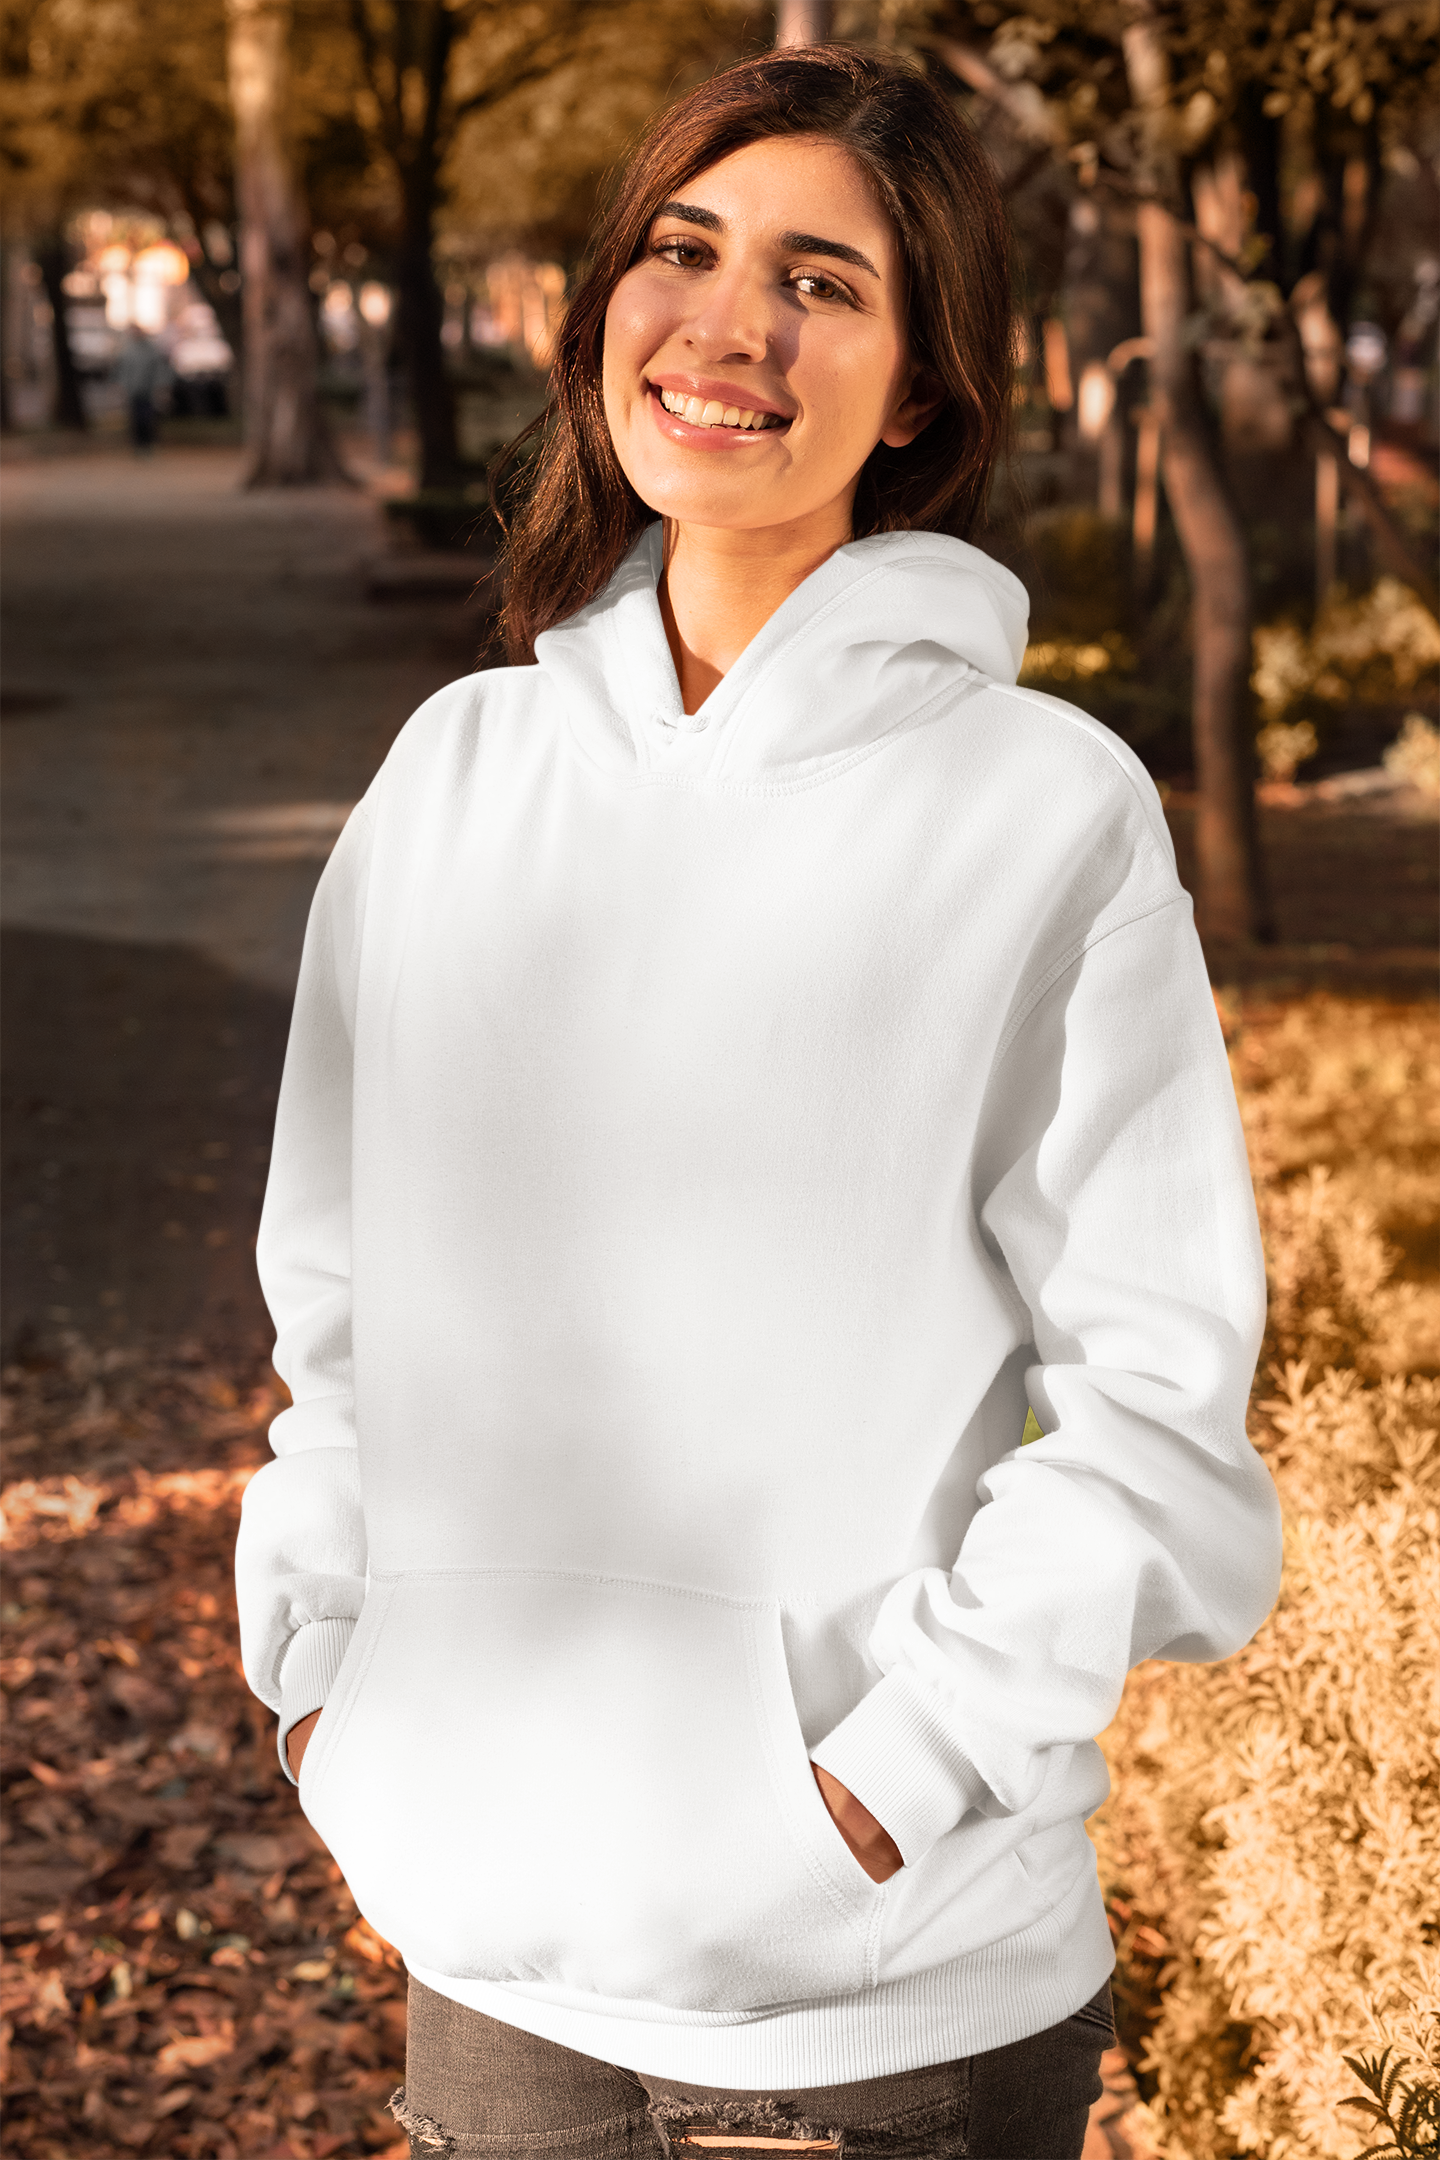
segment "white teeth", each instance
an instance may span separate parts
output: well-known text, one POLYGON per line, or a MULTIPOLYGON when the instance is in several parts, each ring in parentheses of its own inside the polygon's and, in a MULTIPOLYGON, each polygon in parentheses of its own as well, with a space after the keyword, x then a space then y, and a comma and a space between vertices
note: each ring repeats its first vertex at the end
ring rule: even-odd
POLYGON ((706 427, 723 426, 745 431, 760 431, 773 424, 772 417, 761 411, 724 405, 718 400, 703 401, 696 397, 686 397, 684 393, 663 389, 658 392, 663 409, 692 424, 706 427))

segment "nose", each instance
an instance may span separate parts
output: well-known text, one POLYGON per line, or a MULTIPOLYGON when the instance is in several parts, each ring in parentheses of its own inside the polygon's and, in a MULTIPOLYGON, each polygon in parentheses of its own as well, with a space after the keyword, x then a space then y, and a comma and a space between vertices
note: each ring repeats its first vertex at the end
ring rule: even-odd
POLYGON ((684 326, 684 334, 702 360, 710 364, 736 360, 759 362, 765 360, 775 328, 773 295, 767 293, 762 282, 738 263, 719 271, 706 280, 697 307, 684 326))

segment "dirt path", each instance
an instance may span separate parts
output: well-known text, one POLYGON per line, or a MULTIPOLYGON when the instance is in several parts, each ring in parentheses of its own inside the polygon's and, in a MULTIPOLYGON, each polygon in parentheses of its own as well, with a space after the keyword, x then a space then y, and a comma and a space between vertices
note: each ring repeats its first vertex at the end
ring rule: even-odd
POLYGON ((142 463, 116 451, 7 460, 4 478, 4 687, 5 1339, 9 1352, 65 1327, 97 1339, 261 1343, 266 1322, 253 1279, 251 1248, 291 994, 310 895, 336 831, 408 714, 433 690, 473 666, 481 622, 458 601, 366 599, 365 564, 386 545, 376 505, 356 490, 243 495, 233 451, 166 448, 142 463))

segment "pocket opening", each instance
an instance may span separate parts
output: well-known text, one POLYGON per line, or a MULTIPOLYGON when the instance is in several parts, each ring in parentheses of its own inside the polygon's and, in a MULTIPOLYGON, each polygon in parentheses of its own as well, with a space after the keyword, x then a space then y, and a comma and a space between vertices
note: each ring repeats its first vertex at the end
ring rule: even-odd
POLYGON ((844 1845, 815 1786, 788 1679, 777 1607, 657 1586, 552 1572, 451 1571, 384 1576, 384 1601, 367 1604, 325 1719, 329 1740, 301 1797, 371 1923, 416 1965, 439 1973, 726 2017, 756 2015, 790 2002, 852 1994, 867 1985, 872 1914, 881 1895, 844 1845), (426 1751, 396 1747, 398 1731, 427 1733, 426 1751))

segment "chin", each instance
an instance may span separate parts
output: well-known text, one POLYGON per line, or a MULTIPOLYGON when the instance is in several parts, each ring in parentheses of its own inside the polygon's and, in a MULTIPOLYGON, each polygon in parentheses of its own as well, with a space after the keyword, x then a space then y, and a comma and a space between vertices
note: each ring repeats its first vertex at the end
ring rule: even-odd
POLYGON ((720 488, 689 483, 673 475, 631 475, 631 484, 644 503, 659 516, 684 524, 738 530, 780 522, 780 516, 767 513, 767 507, 756 501, 755 490, 742 487, 720 488))

